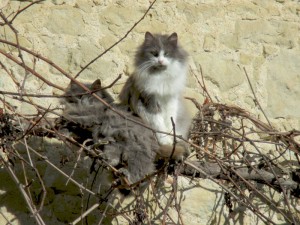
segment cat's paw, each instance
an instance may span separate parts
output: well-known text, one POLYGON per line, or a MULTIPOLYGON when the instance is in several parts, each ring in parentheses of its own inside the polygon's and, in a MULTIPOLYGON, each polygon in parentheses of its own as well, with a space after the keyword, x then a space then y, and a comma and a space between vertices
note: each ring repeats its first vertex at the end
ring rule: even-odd
POLYGON ((121 176, 122 179, 121 179, 123 182, 122 181, 123 185, 127 186, 125 185, 129 185, 133 183, 131 177, 131 175, 127 168, 120 168, 118 171, 118 175, 121 176))
POLYGON ((187 158, 190 154, 189 144, 183 141, 180 141, 175 145, 179 148, 181 148, 182 157, 183 159, 187 158))
POLYGON ((175 147, 174 145, 167 144, 169 145, 160 145, 160 149, 159 150, 158 155, 163 158, 169 158, 177 161, 181 161, 188 157, 190 153, 188 146, 189 145, 185 142, 181 141, 177 143, 176 143, 175 147))
POLYGON ((156 133, 157 139, 160 145, 172 145, 172 144, 174 140, 173 136, 160 133, 156 133))

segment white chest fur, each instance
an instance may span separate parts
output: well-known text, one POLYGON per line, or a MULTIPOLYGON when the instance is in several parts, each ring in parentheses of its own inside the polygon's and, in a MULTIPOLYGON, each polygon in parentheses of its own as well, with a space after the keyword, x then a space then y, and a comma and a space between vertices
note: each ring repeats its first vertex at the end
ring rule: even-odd
MULTIPOLYGON (((173 127, 171 121, 171 116, 176 125, 178 122, 178 117, 181 105, 181 98, 182 92, 185 86, 186 76, 186 65, 174 59, 167 67, 167 69, 154 73, 150 73, 146 70, 141 72, 137 71, 135 79, 135 84, 137 85, 138 89, 142 90, 148 94, 153 95, 160 106, 161 112, 154 114, 149 112, 145 109, 139 109, 140 115, 143 119, 149 123, 152 127, 160 131, 172 132, 173 127)), ((160 144, 172 144, 173 140, 172 136, 165 135, 157 132, 157 136, 160 144)), ((177 130, 177 134, 183 135, 187 132, 185 130, 181 131, 179 127, 175 130, 177 130)))
POLYGON ((185 86, 186 76, 186 66, 178 61, 176 60, 168 64, 167 69, 153 73, 149 73, 147 70, 140 73, 137 70, 136 77, 136 83, 139 89, 144 91, 149 94, 153 94, 157 96, 162 98, 162 100, 167 97, 168 98, 174 95, 176 96, 180 95, 183 90, 185 86))

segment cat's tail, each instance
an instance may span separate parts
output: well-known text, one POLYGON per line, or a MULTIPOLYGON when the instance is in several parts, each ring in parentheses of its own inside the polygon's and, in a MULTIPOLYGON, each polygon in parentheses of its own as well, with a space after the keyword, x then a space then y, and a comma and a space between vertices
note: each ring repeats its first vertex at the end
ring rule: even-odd
POLYGON ((179 142, 175 144, 177 145, 160 145, 159 151, 158 152, 158 156, 161 158, 169 159, 167 158, 173 159, 177 161, 181 161, 187 157, 190 153, 188 146, 188 144, 182 141, 179 142))

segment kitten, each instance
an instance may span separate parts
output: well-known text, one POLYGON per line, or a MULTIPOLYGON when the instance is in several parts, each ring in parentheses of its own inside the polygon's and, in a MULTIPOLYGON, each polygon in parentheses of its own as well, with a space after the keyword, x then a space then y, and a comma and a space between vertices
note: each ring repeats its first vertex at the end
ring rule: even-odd
MULTIPOLYGON (((178 37, 176 33, 172 33, 170 36, 164 35, 156 35, 146 32, 144 41, 137 51, 135 58, 135 65, 136 69, 133 75, 129 77, 122 90, 119 96, 121 103, 125 105, 130 105, 131 109, 155 130, 167 132, 172 134, 173 127, 171 121, 171 116, 175 124, 176 135, 182 135, 183 139, 187 139, 191 119, 184 106, 182 97, 182 93, 185 87, 187 68, 187 54, 178 44, 178 37)), ((156 136, 160 145, 166 147, 165 152, 161 152, 162 155, 170 155, 170 151, 167 147, 173 145, 173 136, 156 132, 156 136)), ((175 158, 179 158, 188 153, 187 148, 184 142, 179 142, 173 154, 175 158)))
MULTIPOLYGON (((130 184, 135 183, 154 171, 155 167, 154 163, 159 147, 152 131, 142 126, 128 120, 111 110, 92 95, 87 93, 75 83, 71 82, 65 93, 66 96, 62 102, 65 106, 62 117, 58 123, 59 130, 67 130, 72 133, 74 139, 82 143, 85 139, 92 138, 95 145, 102 143, 107 143, 99 146, 103 153, 103 158, 111 165, 118 169, 121 173, 125 175, 130 184)), ((114 103, 112 98, 105 90, 101 90, 101 85, 100 80, 96 80, 93 84, 84 84, 91 90, 109 104, 127 117, 141 122, 140 118, 127 111, 127 107, 122 106, 114 103)))

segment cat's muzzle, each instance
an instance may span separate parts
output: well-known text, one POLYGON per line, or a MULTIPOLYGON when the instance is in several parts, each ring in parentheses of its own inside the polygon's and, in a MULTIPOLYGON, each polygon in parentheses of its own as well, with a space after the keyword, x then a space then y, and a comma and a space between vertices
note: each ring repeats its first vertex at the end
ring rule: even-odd
POLYGON ((158 71, 162 71, 167 69, 167 66, 165 65, 159 64, 157 65, 156 65, 151 68, 153 72, 154 71, 157 72, 158 71))

